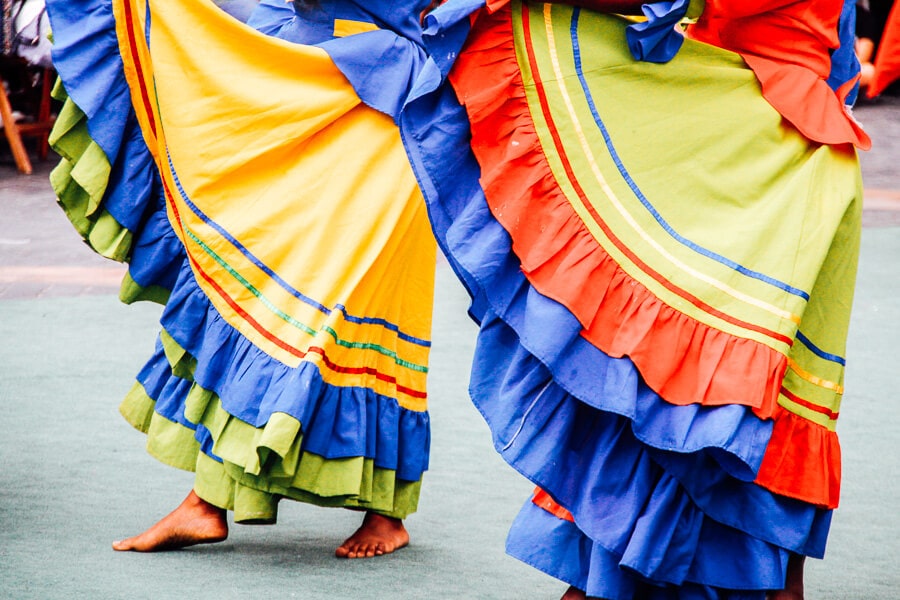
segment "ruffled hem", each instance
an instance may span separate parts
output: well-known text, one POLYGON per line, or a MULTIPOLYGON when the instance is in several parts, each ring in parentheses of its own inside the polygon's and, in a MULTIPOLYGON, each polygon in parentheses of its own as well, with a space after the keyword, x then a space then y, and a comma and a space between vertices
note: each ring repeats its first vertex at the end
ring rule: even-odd
POLYGON ((128 271, 119 291, 122 302, 151 301, 164 304, 174 284, 174 278, 183 259, 180 243, 169 226, 165 213, 155 208, 153 199, 147 196, 135 205, 135 210, 146 212, 147 216, 136 231, 130 230, 121 224, 106 207, 106 190, 115 184, 111 179, 111 166, 103 150, 91 137, 88 128, 87 117, 59 85, 54 97, 65 102, 50 138, 50 144, 62 158, 50 176, 50 181, 60 205, 75 228, 89 246, 100 255, 121 262, 128 262, 128 271))
POLYGON ((449 76, 472 123, 472 148, 482 167, 481 183, 495 218, 511 233, 514 249, 530 282, 543 294, 565 305, 582 322, 584 337, 613 357, 630 356, 649 385, 668 401, 677 404, 700 403, 706 405, 742 404, 754 408, 757 415, 765 419, 774 413, 787 362, 784 355, 759 342, 730 335, 706 325, 664 304, 638 281, 632 278, 600 247, 568 204, 547 162, 532 123, 514 47, 509 8, 477 21, 475 37, 458 61, 455 73, 466 72, 466 77, 449 76), (660 347, 670 348, 666 353, 657 352, 660 347))
MULTIPOLYGON (((197 471, 197 490, 212 502, 225 507, 239 505, 238 498, 252 496, 248 490, 331 506, 352 506, 401 517, 415 509, 421 475, 427 468, 430 439, 428 414, 401 407, 396 398, 382 395, 366 387, 327 385, 314 362, 304 361, 294 369, 262 352, 221 317, 196 282, 183 246, 167 218, 162 182, 135 115, 123 69, 110 1, 100 0, 88 3, 48 2, 55 33, 54 59, 69 98, 67 118, 60 122, 55 137, 66 158, 57 177, 62 196, 86 234, 97 238, 96 247, 113 247, 116 257, 130 263, 121 293, 123 300, 151 299, 165 302, 159 350, 139 376, 138 402, 126 401, 123 411, 134 425, 149 432, 149 451, 168 464, 197 471), (102 216, 106 229, 93 225, 102 216)), ((266 510, 240 509, 260 521, 266 510)))
POLYGON ((643 526, 634 532, 634 544, 643 545, 648 542, 638 539, 650 533, 655 552, 649 555, 632 553, 628 547, 624 553, 612 552, 585 535, 574 522, 558 518, 529 502, 522 509, 512 526, 507 542, 507 552, 522 561, 595 597, 613 600, 764 600, 767 589, 780 589, 784 582, 788 553, 761 542, 753 542, 707 519, 694 519, 690 538, 669 537, 679 519, 690 517, 672 497, 672 503, 648 505, 643 526), (671 573, 659 572, 657 561, 670 554, 678 554, 689 566, 679 581, 672 581, 671 573))
MULTIPOLYGON (((509 234, 493 216, 477 179, 483 175, 473 155, 451 152, 468 141, 468 120, 454 95, 445 89, 421 104, 411 104, 404 117, 404 140, 427 200, 436 238, 472 296, 471 315, 481 323, 470 393, 490 426, 498 452, 527 478, 549 490, 573 514, 579 528, 579 544, 587 544, 611 558, 616 570, 627 549, 638 565, 656 555, 655 531, 668 532, 692 543, 672 542, 671 553, 654 567, 664 582, 683 580, 678 590, 667 588, 661 598, 701 598, 709 590, 685 580, 693 563, 676 551, 681 545, 724 561, 750 553, 766 578, 748 582, 743 572, 730 582, 716 573, 698 573, 695 579, 731 589, 739 585, 780 587, 783 583, 783 565, 788 550, 819 557, 824 550, 831 512, 800 501, 779 496, 754 483, 773 429, 772 421, 758 419, 746 405, 712 406, 670 404, 647 386, 630 358, 611 358, 581 335, 582 325, 567 308, 537 292, 524 275, 509 234), (679 519, 653 524, 641 518, 648 503, 670 504, 676 497, 693 520, 672 529, 679 519), (698 522, 730 533, 698 543, 690 539, 697 535, 698 522), (639 527, 645 528, 645 544, 632 536, 639 527)), ((557 566, 572 566, 569 574, 548 569, 551 574, 578 586, 585 564, 565 552, 565 543, 548 535, 537 535, 549 548, 526 541, 520 548, 535 548, 533 561, 510 545, 510 552, 535 566, 561 548, 557 566)), ((458 6, 445 5, 430 16, 431 24, 445 27, 450 33, 434 29, 435 55, 455 56, 448 39, 459 39, 450 11, 458 6)), ((502 84, 489 94, 499 107, 507 98, 502 84)), ((499 72, 515 67, 492 64, 488 82, 496 82, 499 72)), ((761 598, 760 592, 732 593, 731 598, 761 598)), ((519 530, 528 534, 530 523, 519 530)), ((508 185, 519 185, 511 176, 508 185)))
POLYGON ((61 77, 53 95, 65 103, 48 141, 62 159, 49 178, 59 202, 76 229, 93 249, 104 257, 128 263, 129 271, 120 291, 120 298, 127 303, 142 300, 165 302, 184 256, 180 243, 169 226, 161 196, 161 182, 136 120, 118 51, 114 19, 109 2, 94 2, 90 8, 50 1, 48 9, 54 30, 54 65, 61 77), (84 78, 83 64, 92 64, 91 77, 84 78))
MULTIPOLYGON (((472 122, 474 152, 482 164, 481 182, 494 218, 510 233, 513 249, 529 282, 542 294, 563 304, 581 323, 580 335, 612 357, 629 357, 648 386, 669 403, 688 406, 697 403, 709 407, 738 404, 751 407, 756 417, 776 420, 773 438, 758 483, 775 492, 830 508, 837 507, 840 483, 840 452, 836 434, 782 409, 777 403, 787 365, 786 356, 765 345, 713 329, 669 307, 625 273, 619 265, 599 247, 579 219, 573 217, 550 170, 530 120, 513 43, 508 9, 481 22, 474 44, 467 47, 457 66, 467 77, 451 77, 472 122), (477 82, 498 82, 488 88, 477 82), (597 293, 583 294, 585 288, 597 293)), ((522 327, 512 324, 522 336, 531 337, 525 345, 533 349, 540 332, 526 333, 522 327)), ((579 399, 589 398, 590 391, 568 387, 579 399)), ((549 364, 556 374, 564 361, 557 360, 549 364)), ((510 282, 484 284, 491 291, 510 282)), ((508 298, 526 291, 506 291, 508 298)), ((494 301, 498 314, 508 319, 494 301)), ((477 264, 481 257, 474 257, 469 264, 477 264)))
POLYGON ((774 418, 774 429, 756 479, 756 483, 776 493, 831 508, 838 507, 841 482, 841 450, 837 433, 779 407, 774 418), (820 458, 827 457, 827 461, 820 458))
POLYGON ((50 136, 49 144, 63 158, 50 175, 50 181, 60 205, 77 231, 98 254, 119 262, 127 260, 130 255, 133 233, 120 225, 107 211, 101 209, 102 200, 109 180, 110 164, 104 152, 93 140, 88 132, 86 116, 68 96, 62 86, 57 85, 53 96, 64 103, 50 136))
MULTIPOLYGON (((623 552, 622 544, 649 501, 660 496, 660 476, 673 476, 692 501, 692 509, 750 536, 798 553, 822 557, 830 521, 830 511, 773 493, 752 482, 771 430, 771 423, 760 421, 738 406, 709 409, 668 405, 643 384, 626 361, 601 357, 595 348, 592 359, 579 362, 589 366, 578 374, 592 380, 597 390, 584 401, 565 390, 574 382, 571 373, 549 371, 543 362, 542 350, 521 324, 525 314, 539 314, 543 326, 553 325, 555 331, 567 331, 569 324, 549 306, 534 308, 552 301, 533 296, 510 307, 502 320, 489 313, 483 320, 472 378, 472 397, 493 432, 495 449, 516 469, 547 492, 573 515, 585 533, 612 551, 623 552)), ((589 349, 567 355, 587 359, 589 349)))
MULTIPOLYGON (((402 408, 395 398, 380 395, 365 387, 340 387, 325 383, 315 363, 303 362, 295 369, 268 356, 222 319, 195 281, 190 267, 185 263, 161 318, 164 342, 150 363, 159 363, 167 354, 177 376, 190 378, 203 388, 213 391, 221 400, 223 410, 254 427, 263 427, 275 413, 289 414, 305 426, 305 448, 328 457, 364 456, 375 459, 376 466, 396 470, 399 478, 411 481, 418 480, 427 468, 430 443, 430 427, 428 413, 402 408)), ((162 380, 152 384, 139 376, 148 388, 161 389, 166 380, 163 372, 162 380)))
POLYGON ((142 384, 137 383, 119 408, 128 422, 147 435, 147 451, 163 463, 196 473, 194 488, 200 497, 217 506, 234 511, 236 523, 274 523, 277 518, 277 504, 282 497, 323 506, 363 509, 398 518, 404 518, 416 509, 421 481, 404 481, 397 478, 395 471, 375 466, 373 459, 362 457, 328 458, 304 449, 305 442, 300 423, 288 415, 277 412, 263 428, 255 428, 226 413, 213 393, 183 380, 173 386, 185 394, 182 407, 195 423, 182 417, 178 423, 157 412, 168 408, 152 398, 142 384))

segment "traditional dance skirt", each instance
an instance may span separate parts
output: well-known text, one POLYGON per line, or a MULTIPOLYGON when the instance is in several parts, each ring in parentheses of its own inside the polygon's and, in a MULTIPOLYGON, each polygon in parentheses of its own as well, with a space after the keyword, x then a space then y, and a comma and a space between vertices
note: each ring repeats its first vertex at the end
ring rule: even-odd
MULTIPOLYGON (((426 395, 435 247, 424 204, 402 144, 398 126, 375 99, 363 97, 325 49, 269 37, 232 18, 209 1, 149 0, 48 1, 55 41, 54 57, 67 101, 53 133, 52 143, 65 159, 51 176, 61 204, 81 234, 100 254, 130 263, 121 294, 125 302, 147 299, 165 303, 158 348, 120 409, 127 420, 148 435, 148 451, 165 463, 196 472, 195 491, 209 502, 235 511, 236 521, 272 522, 281 496, 328 506, 355 507, 401 518, 415 510, 430 443, 426 395)), ((370 23, 347 21, 343 29, 375 42, 361 44, 351 37, 331 40, 331 52, 361 71, 403 87, 420 58, 414 46, 370 23), (378 64, 378 43, 403 49, 408 60, 378 64)))
POLYGON ((453 85, 406 110, 407 148, 419 174, 438 240, 473 297, 472 313, 481 325, 471 383, 471 396, 489 424, 498 453, 540 488, 513 525, 506 548, 512 555, 594 596, 609 599, 702 598, 763 598, 766 589, 782 589, 789 553, 821 557, 839 491, 840 455, 835 429, 843 387, 844 353, 859 241, 861 185, 854 146, 816 143, 801 135, 762 97, 756 76, 735 53, 687 39, 673 60, 662 65, 634 60, 626 45, 627 20, 563 6, 514 2, 469 16, 479 3, 453 0, 430 15, 426 32, 432 57, 453 85))

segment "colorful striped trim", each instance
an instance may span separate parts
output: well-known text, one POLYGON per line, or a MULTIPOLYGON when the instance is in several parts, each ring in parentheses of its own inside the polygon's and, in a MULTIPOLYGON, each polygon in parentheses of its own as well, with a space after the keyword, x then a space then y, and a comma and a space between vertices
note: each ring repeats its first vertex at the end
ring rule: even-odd
MULTIPOLYGON (((333 372, 341 374, 366 375, 391 385, 400 393, 413 398, 422 399, 428 397, 426 392, 398 384, 396 377, 381 372, 371 367, 354 367, 337 364, 330 359, 323 348, 314 345, 302 350, 287 343, 270 332, 237 303, 199 264, 191 253, 187 252, 187 256, 193 269, 223 300, 236 314, 274 346, 302 360, 313 353, 321 358, 321 363, 333 372)), ((157 121, 158 117, 146 82, 152 79, 146 75, 149 71, 144 67, 140 48, 138 44, 132 0, 119 0, 118 5, 125 22, 128 56, 135 71, 139 93, 140 106, 134 107, 144 109, 142 122, 148 125, 143 134, 152 136, 147 141, 149 146, 161 147, 161 128, 157 121)), ((167 151, 167 167, 164 171, 169 174, 188 208, 232 243, 237 241, 200 211, 190 200, 184 192, 167 151)), ((162 180, 167 205, 172 212, 173 222, 178 224, 182 240, 200 241, 185 225, 169 182, 169 178, 164 176, 162 180)), ((381 319, 368 319, 350 316, 349 321, 385 326, 395 332, 403 339, 422 346, 430 346, 430 342, 400 333, 399 327, 381 319)), ((397 364, 421 372, 427 372, 427 367, 401 360, 387 351, 386 355, 394 359, 397 364)), ((300 294, 298 298, 328 314, 332 313, 326 307, 300 294)), ((251 261, 255 258, 244 248, 238 247, 251 261)), ((159 170, 163 172, 160 157, 154 154, 159 170)), ((233 277, 237 272, 220 262, 233 277)), ((358 347, 352 342, 338 343, 346 347, 358 347)), ((370 350, 385 349, 377 346, 361 348, 370 350)), ((346 309, 341 306, 336 308, 346 315, 346 309)), ((325 328, 326 333, 333 334, 325 328)), ((244 278, 238 277, 239 282, 244 278)))
POLYGON ((171 157, 167 151, 167 158, 170 172, 181 198, 184 202, 198 218, 211 227, 244 255, 249 261, 282 287, 288 293, 329 317, 336 310, 340 312, 347 321, 357 324, 365 324, 381 326, 397 334, 400 339, 424 347, 431 347, 430 341, 421 339, 402 332, 398 326, 384 319, 350 315, 344 306, 339 304, 331 309, 298 291, 276 273, 235 238, 220 225, 206 215, 188 196, 184 189, 176 172, 171 157))
MULTIPOLYGON (((238 304, 197 262, 189 251, 186 253, 194 271, 200 275, 207 283, 228 305, 232 309, 268 341, 297 358, 304 359, 310 354, 315 354, 321 357, 323 364, 335 373, 345 374, 368 375, 394 386, 398 392, 414 398, 422 399, 427 397, 426 392, 412 389, 398 384, 397 379, 393 376, 382 373, 371 367, 350 367, 336 364, 329 359, 324 349, 316 346, 310 346, 305 351, 290 345, 271 333, 238 304)), ((163 178, 163 184, 168 204, 175 214, 175 218, 185 235, 186 231, 178 209, 165 178, 163 178)))
POLYGON ((815 412, 826 416, 829 420, 833 421, 837 419, 840 414, 828 408, 814 403, 798 396, 782 386, 780 393, 793 402, 815 412))
MULTIPOLYGON (((132 4, 130 0, 126 0, 120 4, 123 8, 127 26, 128 44, 131 56, 131 62, 138 71, 138 77, 140 96, 148 115, 151 115, 149 122, 151 133, 155 140, 158 136, 157 127, 155 121, 152 117, 153 113, 149 92, 146 86, 146 80, 144 76, 135 33, 135 23, 132 4)), ((146 21, 147 33, 144 35, 149 36, 149 14, 146 21)), ((146 8, 149 13, 149 3, 146 8)))
MULTIPOLYGON (((190 239, 255 297, 268 309, 282 320, 309 335, 315 336, 318 331, 281 310, 258 289, 254 286, 233 267, 204 242, 191 230, 182 223, 182 229, 190 239)), ((427 367, 401 359, 397 353, 382 346, 371 343, 352 342, 340 338, 334 329, 324 325, 320 330, 329 334, 338 345, 351 349, 371 350, 390 358, 399 366, 424 373, 429 372, 427 367)))
MULTIPOLYGON (((552 138, 558 157, 562 163, 569 182, 572 186, 585 208, 613 245, 636 266, 658 284, 702 311, 721 320, 746 330, 762 334, 789 347, 793 345, 793 339, 786 335, 734 317, 715 308, 684 289, 677 286, 638 257, 612 230, 596 211, 578 180, 570 161, 560 134, 556 126, 532 43, 530 15, 527 8, 522 10, 522 23, 525 34, 524 42, 533 81, 542 113, 552 138)), ((554 40, 551 29, 551 15, 552 5, 548 4, 544 6, 544 20, 551 52, 554 52, 554 40)), ((554 74, 567 103, 572 122, 579 126, 577 118, 566 91, 563 86, 565 80, 560 71, 554 74)), ((586 152, 590 152, 585 140, 582 145, 586 152)), ((616 207, 624 214, 624 209, 620 205, 616 207)), ((614 196, 609 192, 610 201, 614 201, 614 196)), ((600 184, 607 188, 604 181, 600 184)), ((644 232, 643 237, 650 239, 644 232)))
POLYGON ((799 331, 798 331, 796 335, 797 340, 799 341, 811 351, 822 359, 837 363, 842 366, 846 366, 846 362, 844 358, 838 355, 826 352, 817 347, 815 344, 799 331))
POLYGON ((743 275, 760 281, 808 301, 810 297, 809 293, 772 277, 745 267, 680 235, 662 216, 647 198, 633 179, 618 155, 607 129, 598 112, 584 75, 577 29, 581 8, 575 7, 573 13, 570 28, 571 41, 575 59, 575 68, 591 113, 604 140, 609 154, 624 180, 632 190, 635 196, 659 224, 672 238, 695 252, 730 268, 743 275))

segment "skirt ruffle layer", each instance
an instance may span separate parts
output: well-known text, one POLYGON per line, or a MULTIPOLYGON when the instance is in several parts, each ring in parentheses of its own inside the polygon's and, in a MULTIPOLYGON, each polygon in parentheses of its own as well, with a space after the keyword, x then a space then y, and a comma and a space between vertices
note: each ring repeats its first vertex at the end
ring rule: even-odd
POLYGON ((683 581, 676 585, 666 585, 658 580, 651 582, 646 579, 646 573, 658 574, 658 563, 673 555, 681 555, 679 562, 690 565, 689 575, 733 585, 748 583, 755 586, 766 583, 773 588, 780 587, 785 577, 787 553, 741 535, 711 521, 703 521, 703 525, 695 527, 691 538, 674 537, 671 525, 675 519, 686 517, 676 503, 667 507, 671 513, 657 503, 648 507, 642 529, 632 542, 636 546, 649 543, 657 544, 657 553, 651 556, 641 552, 621 554, 611 552, 587 536, 572 522, 552 515, 529 501, 525 505, 512 526, 507 543, 507 552, 522 561, 595 597, 610 600, 764 600, 766 592, 759 589, 735 589, 683 581), (652 531, 652 540, 640 539, 647 531, 652 531), (750 582, 747 577, 751 572, 754 576, 750 582))
MULTIPOLYGON (((832 511, 778 494, 755 483, 776 427, 801 428, 797 446, 814 448, 816 461, 837 451, 834 434, 770 403, 768 410, 777 420, 759 418, 752 403, 675 404, 651 388, 630 356, 612 357, 592 343, 574 309, 536 290, 511 235, 494 214, 519 207, 487 200, 482 185, 521 189, 533 180, 523 173, 485 172, 471 152, 462 151, 470 141, 470 120, 454 93, 445 89, 408 107, 403 120, 407 149, 418 174, 438 241, 472 298, 470 313, 481 324, 470 393, 491 428, 497 451, 517 470, 546 491, 573 519, 560 519, 529 501, 510 532, 509 553, 595 596, 606 598, 764 598, 764 590, 782 588, 789 552, 822 557, 832 511)), ((483 109, 496 117, 491 124, 505 134, 499 152, 526 153, 510 136, 515 115, 497 116, 511 97, 503 82, 504 74, 519 69, 515 63, 495 64, 486 58, 477 63, 490 72, 490 77, 472 77, 473 88, 455 89, 465 104, 484 99, 483 109)), ((432 56, 455 56, 470 22, 458 2, 445 5, 428 17, 432 56)), ((555 237, 544 232, 549 239, 545 256, 571 258, 559 264, 558 276, 566 277, 584 255, 555 247, 555 237)), ((578 302, 589 302, 594 290, 576 277, 570 287, 581 290, 578 302)), ((605 320, 626 320, 623 311, 611 311, 605 320)), ((797 448, 787 447, 786 456, 795 457, 797 448)), ((799 462, 785 468, 802 470, 799 462)), ((525 243, 522 253, 534 250, 525 243)))
POLYGON ((195 489, 201 497, 218 506, 235 510, 237 522, 274 522, 277 502, 284 497, 321 505, 358 508, 401 518, 416 510, 422 475, 427 468, 430 439, 428 412, 406 409, 395 399, 368 388, 327 384, 314 362, 302 362, 294 369, 264 353, 224 320, 196 281, 183 245, 169 221, 161 176, 145 142, 125 78, 111 2, 96 0, 86 3, 48 2, 55 37, 54 58, 62 83, 56 94, 66 102, 51 140, 64 159, 51 177, 60 202, 81 235, 100 254, 129 264, 120 294, 123 301, 152 300, 165 304, 159 346, 120 409, 131 425, 148 434, 148 451, 165 463, 196 472, 195 489))

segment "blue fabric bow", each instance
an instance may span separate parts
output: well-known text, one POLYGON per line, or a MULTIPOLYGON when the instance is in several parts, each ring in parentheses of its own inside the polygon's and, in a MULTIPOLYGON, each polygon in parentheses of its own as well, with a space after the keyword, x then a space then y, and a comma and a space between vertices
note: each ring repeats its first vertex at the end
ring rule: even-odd
POLYGON ((668 62, 673 58, 683 43, 684 37, 675 27, 686 15, 690 4, 689 0, 676 0, 669 2, 656 2, 642 5, 642 10, 647 20, 627 26, 626 33, 626 38, 629 49, 636 60, 660 63, 668 62))

